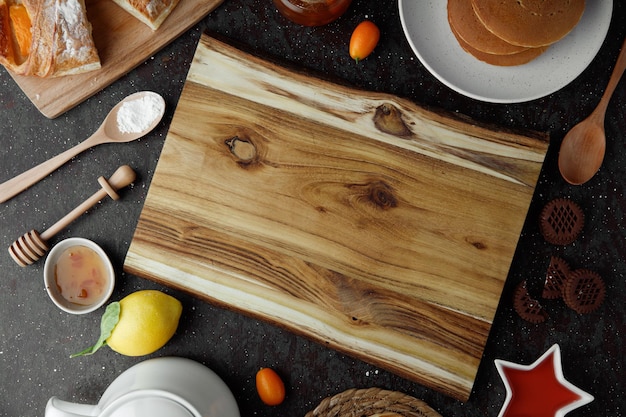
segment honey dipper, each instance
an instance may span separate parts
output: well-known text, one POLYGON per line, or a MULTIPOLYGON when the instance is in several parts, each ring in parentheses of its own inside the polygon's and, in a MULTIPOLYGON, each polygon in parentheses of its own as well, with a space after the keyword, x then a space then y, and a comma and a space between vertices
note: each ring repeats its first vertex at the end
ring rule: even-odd
POLYGON ((127 165, 123 165, 116 170, 107 181, 103 176, 98 178, 98 182, 102 188, 70 212, 41 234, 34 229, 26 233, 12 244, 8 249, 11 256, 19 266, 26 266, 32 264, 46 254, 49 249, 47 241, 97 203, 108 195, 114 200, 118 200, 119 196, 116 191, 127 186, 135 180, 136 175, 132 168, 127 165))

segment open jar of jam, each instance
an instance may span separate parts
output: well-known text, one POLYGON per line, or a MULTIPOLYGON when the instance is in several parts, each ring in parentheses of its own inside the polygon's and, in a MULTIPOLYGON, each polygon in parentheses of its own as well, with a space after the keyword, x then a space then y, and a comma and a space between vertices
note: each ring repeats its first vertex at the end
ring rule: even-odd
POLYGON ((306 26, 317 26, 324 25, 333 21, 341 16, 348 8, 352 0, 273 0, 279 11, 287 18, 296 23, 306 26))

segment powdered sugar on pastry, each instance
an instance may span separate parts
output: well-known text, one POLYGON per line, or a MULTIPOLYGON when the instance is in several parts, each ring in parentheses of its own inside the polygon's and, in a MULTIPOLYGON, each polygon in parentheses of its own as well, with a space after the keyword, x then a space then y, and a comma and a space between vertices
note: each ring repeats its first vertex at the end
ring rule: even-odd
POLYGON ((169 15, 179 2, 179 0, 112 0, 117 4, 133 16, 150 27, 153 30, 157 30, 163 22, 169 15))
MULTIPOLYGON (((71 67, 75 65, 80 65, 84 68, 90 68, 95 69, 100 67, 98 56, 95 53, 95 46, 92 39, 92 28, 87 19, 84 4, 79 0, 58 0, 56 9, 58 26, 58 49, 61 52, 56 55, 56 64, 58 68, 71 67)), ((71 73, 71 69, 63 73, 71 73)))
POLYGON ((92 28, 87 18, 84 0, 20 0, 26 9, 30 18, 32 39, 29 53, 19 64, 3 58, 0 63, 16 74, 21 75, 32 75, 42 77, 53 77, 81 73, 100 68, 99 56, 91 35, 92 28))

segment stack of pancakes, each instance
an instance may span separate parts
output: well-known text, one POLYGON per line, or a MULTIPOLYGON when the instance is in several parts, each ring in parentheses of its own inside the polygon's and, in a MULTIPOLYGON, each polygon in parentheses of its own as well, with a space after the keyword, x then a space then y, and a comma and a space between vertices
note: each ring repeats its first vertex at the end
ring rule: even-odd
POLYGON ((585 0, 448 0, 448 19, 452 32, 463 49, 478 59, 487 63, 500 66, 512 66, 525 64, 539 56, 551 45, 566 36, 579 22, 585 7, 585 0))

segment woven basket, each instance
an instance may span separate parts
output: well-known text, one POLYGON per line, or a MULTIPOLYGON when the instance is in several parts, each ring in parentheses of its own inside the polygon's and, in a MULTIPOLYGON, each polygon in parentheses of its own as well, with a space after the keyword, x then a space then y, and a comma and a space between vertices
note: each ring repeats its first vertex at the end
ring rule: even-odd
POLYGON ((390 391, 377 388, 368 388, 366 389, 350 389, 334 396, 326 398, 313 410, 307 413, 305 417, 443 417, 424 402, 408 395, 395 391, 390 391))

